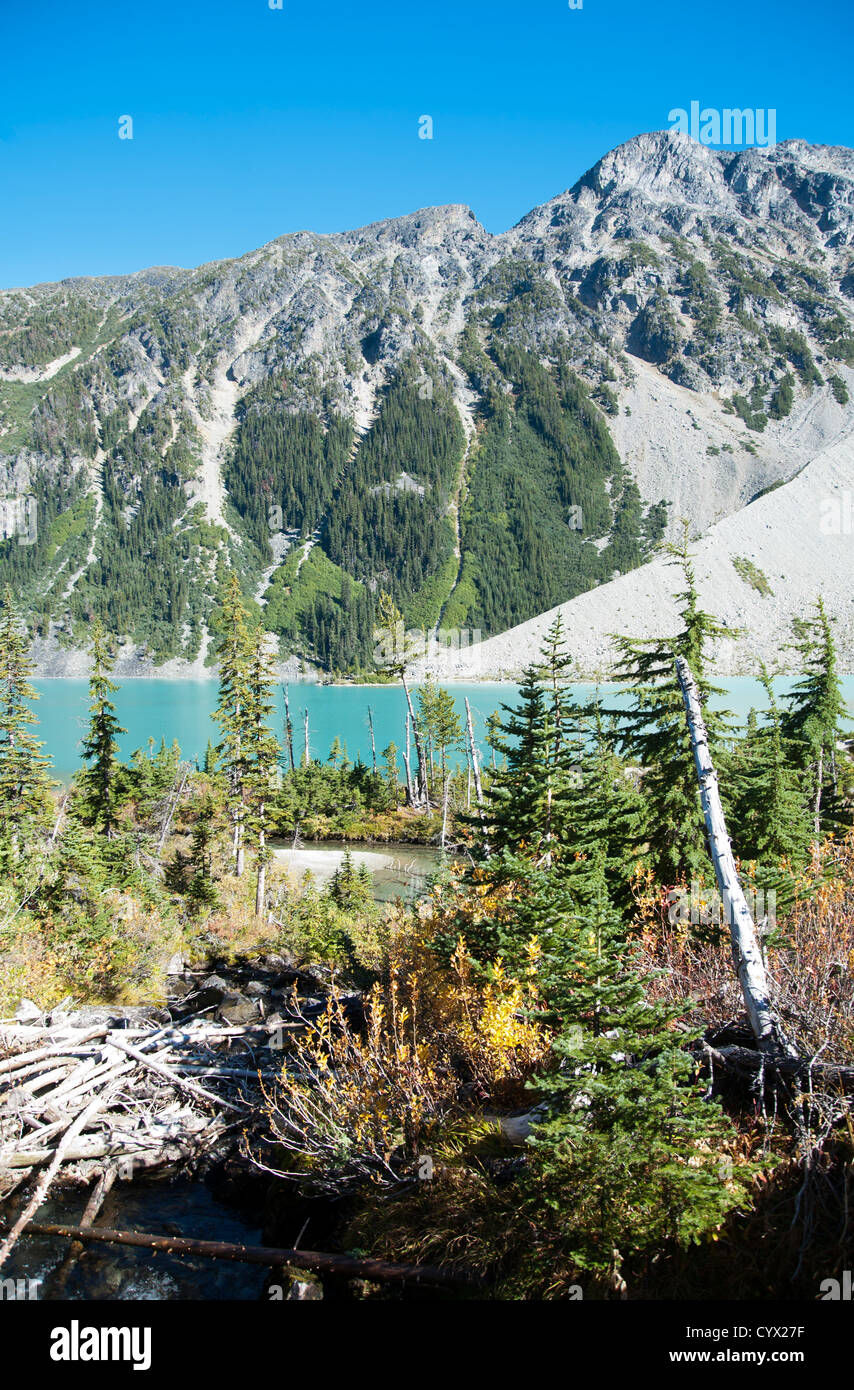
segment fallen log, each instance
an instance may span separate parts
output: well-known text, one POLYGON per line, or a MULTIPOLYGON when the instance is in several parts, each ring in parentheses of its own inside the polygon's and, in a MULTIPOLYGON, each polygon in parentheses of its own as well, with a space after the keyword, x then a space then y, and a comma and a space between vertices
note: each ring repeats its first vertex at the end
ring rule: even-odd
POLYGON ((60 1141, 47 1169, 39 1181, 31 1198, 11 1229, 0 1249, 0 1269, 5 1262, 31 1218, 43 1203, 52 1182, 63 1162, 66 1151, 97 1112, 107 1104, 109 1097, 105 1095, 98 1095, 89 1104, 73 1121, 60 1141))
MULTIPOLYGON (((94 1225, 103 1205, 117 1177, 117 1167, 107 1166, 102 1169, 95 1182, 86 1204, 80 1223, 83 1228, 94 1225)), ((52 1291, 54 1296, 62 1296, 71 1271, 85 1248, 83 1242, 73 1241, 54 1277, 52 1291)))
POLYGON ((723 1070, 729 1070, 746 1077, 753 1077, 763 1071, 770 1076, 777 1076, 788 1081, 804 1081, 813 1089, 820 1087, 834 1088, 846 1095, 854 1095, 854 1067, 839 1066, 831 1063, 821 1063, 808 1058, 784 1054, 774 1056, 737 1045, 714 1046, 704 1041, 701 1046, 702 1054, 709 1063, 723 1070))
POLYGON ((207 1101, 216 1107, 229 1109, 237 1113, 250 1108, 247 1101, 236 1105, 194 1083, 183 1078, 171 1069, 149 1057, 139 1049, 128 1043, 115 1039, 113 1044, 125 1051, 138 1062, 162 1078, 166 1079, 178 1089, 183 1089, 193 1096, 207 1101))
POLYGON ((270 1267, 290 1266, 315 1272, 379 1282, 410 1282, 441 1286, 477 1286, 480 1282, 472 1274, 453 1272, 434 1266, 397 1263, 379 1259, 361 1258, 310 1251, 238 1244, 181 1237, 170 1237, 95 1227, 31 1223, 27 1227, 27 1233, 62 1237, 77 1241, 93 1241, 139 1247, 175 1254, 182 1254, 225 1259, 270 1267))

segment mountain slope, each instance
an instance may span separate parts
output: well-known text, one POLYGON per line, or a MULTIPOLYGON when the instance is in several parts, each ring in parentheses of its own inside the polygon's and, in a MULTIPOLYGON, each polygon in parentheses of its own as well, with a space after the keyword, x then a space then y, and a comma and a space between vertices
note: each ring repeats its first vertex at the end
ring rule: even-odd
MULTIPOLYGON (((711 527, 692 549, 700 605, 740 634, 718 644, 710 669, 721 675, 755 674, 760 660, 772 670, 786 670, 786 650, 792 639, 792 618, 808 616, 820 592, 832 621, 842 670, 854 670, 854 586, 851 579, 854 554, 854 432, 823 450, 793 480, 711 527)), ((519 674, 541 642, 556 614, 561 614, 576 676, 591 679, 607 676, 617 654, 611 634, 624 633, 638 638, 676 634, 680 625, 677 596, 685 587, 681 569, 663 556, 626 575, 467 650, 445 654, 439 647, 429 664, 440 679, 509 679, 519 674)))
POLYGON ((208 655, 225 565, 236 564, 285 655, 346 672, 370 667, 377 591, 391 590, 410 625, 478 628, 489 637, 528 622, 544 609, 628 591, 662 535, 686 516, 698 532, 747 506, 764 489, 782 483, 852 430, 854 365, 854 153, 792 141, 770 150, 719 153, 670 132, 639 136, 606 156, 574 186, 498 237, 487 234, 467 207, 435 208, 333 236, 296 232, 233 261, 0 292, 0 487, 11 532, 23 498, 35 497, 39 529, 35 545, 0 539, 0 573, 24 598, 47 668, 83 642, 93 614, 126 639, 126 654, 203 663, 208 655))

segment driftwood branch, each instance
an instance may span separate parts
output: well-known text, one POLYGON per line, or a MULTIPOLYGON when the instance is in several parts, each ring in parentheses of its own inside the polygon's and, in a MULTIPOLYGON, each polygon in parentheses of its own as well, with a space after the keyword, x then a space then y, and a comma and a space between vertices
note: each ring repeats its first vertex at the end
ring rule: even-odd
POLYGON ((101 1174, 83 1225, 93 1220, 116 1174, 126 1179, 139 1171, 193 1162, 224 1142, 235 1124, 249 1129, 263 1113, 258 1101, 262 1088, 282 1067, 282 1033, 306 1026, 300 1021, 225 1026, 197 1016, 177 1024, 120 1029, 106 1024, 80 1028, 64 1021, 36 1026, 0 1019, 0 1201, 26 1182, 30 1196, 0 1250, 0 1266, 56 1184, 84 1182, 91 1186, 94 1174, 101 1174))
POLYGON ((0 1268, 8 1257, 31 1218, 43 1203, 49 1188, 63 1161, 65 1152, 86 1126, 105 1105, 107 1098, 103 1095, 97 1095, 73 1121, 60 1142, 49 1166, 40 1179, 30 1200, 18 1217, 0 1249, 0 1268))

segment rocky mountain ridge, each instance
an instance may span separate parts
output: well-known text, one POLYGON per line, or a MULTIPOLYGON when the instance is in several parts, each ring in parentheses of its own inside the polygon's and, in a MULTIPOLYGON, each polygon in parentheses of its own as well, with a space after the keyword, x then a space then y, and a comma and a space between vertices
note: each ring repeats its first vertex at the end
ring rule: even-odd
POLYGON ((607 613, 612 586, 632 586, 650 563, 656 541, 686 518, 699 534, 790 479, 854 428, 854 151, 789 141, 770 149, 715 151, 670 131, 639 136, 608 154, 569 190, 532 211, 508 232, 492 236, 463 205, 433 208, 334 235, 294 232, 236 260, 0 292, 0 497, 37 500, 38 542, 0 541, 0 570, 26 601, 46 670, 74 661, 93 614, 101 615, 140 668, 167 660, 206 668, 224 565, 235 562, 291 662, 355 672, 368 667, 376 594, 389 588, 414 625, 478 628, 494 639, 560 604, 596 603, 607 613))

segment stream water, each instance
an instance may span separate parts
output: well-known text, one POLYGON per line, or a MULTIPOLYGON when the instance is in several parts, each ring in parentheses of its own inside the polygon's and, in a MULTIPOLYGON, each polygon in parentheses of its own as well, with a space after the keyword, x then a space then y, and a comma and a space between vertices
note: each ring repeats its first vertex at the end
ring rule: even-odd
MULTIPOLYGON (((30 1234, 19 1241, 3 1270, 2 1278, 28 1281, 23 1296, 47 1300, 170 1300, 193 1299, 254 1300, 262 1298, 269 1273, 263 1267, 198 1256, 176 1255, 123 1246, 87 1245, 77 1260, 66 1266, 70 1242, 65 1238, 30 1234)), ((224 1200, 205 1181, 181 1178, 173 1182, 165 1180, 117 1184, 106 1198, 98 1223, 105 1227, 248 1244, 262 1244, 261 1210, 224 1200)), ((88 1195, 85 1190, 77 1194, 64 1192, 46 1203, 37 1216, 40 1223, 78 1224, 88 1195)))
MULTIPOLYGON (((355 867, 365 865, 371 877, 374 897, 377 902, 390 902, 399 897, 410 901, 426 891, 430 876, 435 874, 442 862, 440 850, 425 846, 391 842, 380 846, 364 846, 356 844, 349 847, 355 867)), ((309 871, 319 889, 325 887, 343 862, 347 847, 339 841, 314 841, 296 846, 280 841, 273 845, 274 858, 298 879, 309 871)))

